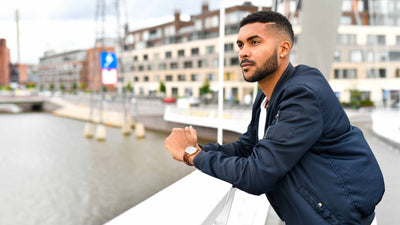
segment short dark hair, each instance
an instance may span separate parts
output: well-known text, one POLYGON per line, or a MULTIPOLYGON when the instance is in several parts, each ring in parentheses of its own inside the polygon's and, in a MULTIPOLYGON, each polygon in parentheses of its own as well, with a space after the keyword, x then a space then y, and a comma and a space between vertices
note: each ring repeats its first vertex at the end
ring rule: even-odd
POLYGON ((283 31, 289 36, 292 46, 294 42, 294 34, 292 26, 288 19, 283 15, 277 12, 271 11, 257 11, 243 18, 241 22, 240 23, 240 27, 242 27, 248 24, 259 22, 262 23, 274 23, 273 27, 276 29, 283 31))

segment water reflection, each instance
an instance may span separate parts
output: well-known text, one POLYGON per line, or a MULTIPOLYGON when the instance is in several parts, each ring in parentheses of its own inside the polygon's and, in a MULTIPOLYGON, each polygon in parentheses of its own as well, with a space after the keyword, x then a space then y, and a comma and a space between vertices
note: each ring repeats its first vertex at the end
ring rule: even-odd
POLYGON ((85 139, 83 135, 83 122, 58 117, 44 113, 26 113, 22 114, 0 114, 0 203, 0 224, 102 224, 123 212, 182 177, 191 172, 193 168, 188 167, 174 161, 164 147, 164 141, 167 135, 163 133, 147 132, 145 139, 138 140, 133 136, 123 136, 120 129, 107 128, 107 142, 98 142, 94 139, 85 139))

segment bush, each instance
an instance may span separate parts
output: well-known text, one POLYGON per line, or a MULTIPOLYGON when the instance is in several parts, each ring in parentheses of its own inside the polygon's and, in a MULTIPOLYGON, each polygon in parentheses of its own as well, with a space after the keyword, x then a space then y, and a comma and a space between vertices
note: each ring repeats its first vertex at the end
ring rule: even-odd
POLYGON ((373 107, 374 106, 374 102, 370 100, 364 100, 360 101, 361 108, 362 107, 373 107))

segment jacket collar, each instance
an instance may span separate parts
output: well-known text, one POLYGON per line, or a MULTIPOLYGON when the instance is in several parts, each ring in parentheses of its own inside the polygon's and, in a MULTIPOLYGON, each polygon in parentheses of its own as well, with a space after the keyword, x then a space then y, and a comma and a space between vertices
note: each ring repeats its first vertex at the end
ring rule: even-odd
POLYGON ((276 97, 276 96, 279 92, 279 91, 284 84, 286 80, 294 74, 295 68, 290 62, 289 63, 282 75, 275 86, 273 92, 269 101, 271 106, 271 103, 273 103, 276 97))

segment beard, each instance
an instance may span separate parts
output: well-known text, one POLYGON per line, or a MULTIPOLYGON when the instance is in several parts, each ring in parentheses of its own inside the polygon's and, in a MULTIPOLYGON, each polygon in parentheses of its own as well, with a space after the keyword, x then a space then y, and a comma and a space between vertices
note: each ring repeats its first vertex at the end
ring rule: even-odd
MULTIPOLYGON (((251 75, 247 78, 246 77, 243 70, 242 71, 243 77, 245 81, 250 82, 257 82, 262 80, 270 75, 275 72, 278 68, 277 49, 275 49, 273 53, 263 64, 261 68, 257 67, 256 71, 251 75)), ((246 62, 246 60, 242 60, 242 62, 246 62)))

